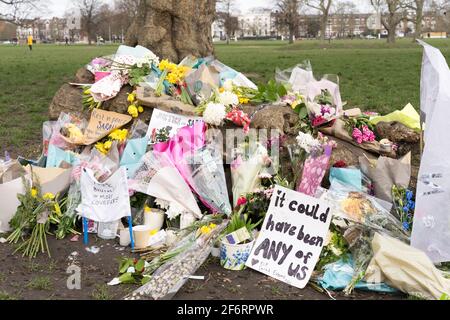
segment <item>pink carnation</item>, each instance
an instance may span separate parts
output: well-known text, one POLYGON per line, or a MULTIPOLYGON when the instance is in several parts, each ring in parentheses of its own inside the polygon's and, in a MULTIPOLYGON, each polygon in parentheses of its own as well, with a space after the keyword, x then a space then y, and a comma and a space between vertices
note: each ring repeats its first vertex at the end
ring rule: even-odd
POLYGON ((358 128, 354 128, 353 131, 352 136, 355 141, 359 144, 362 144, 363 142, 363 133, 358 128))
POLYGON ((375 134, 367 127, 369 126, 363 126, 362 135, 363 133, 363 141, 367 142, 371 142, 375 141, 375 134))

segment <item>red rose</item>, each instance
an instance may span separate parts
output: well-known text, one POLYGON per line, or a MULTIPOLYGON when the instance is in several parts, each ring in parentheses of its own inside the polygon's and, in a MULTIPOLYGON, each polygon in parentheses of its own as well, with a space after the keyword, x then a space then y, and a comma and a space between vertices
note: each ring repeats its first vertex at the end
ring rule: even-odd
POLYGON ((342 160, 337 162, 332 166, 335 168, 346 168, 347 166, 347 164, 343 161, 342 160))

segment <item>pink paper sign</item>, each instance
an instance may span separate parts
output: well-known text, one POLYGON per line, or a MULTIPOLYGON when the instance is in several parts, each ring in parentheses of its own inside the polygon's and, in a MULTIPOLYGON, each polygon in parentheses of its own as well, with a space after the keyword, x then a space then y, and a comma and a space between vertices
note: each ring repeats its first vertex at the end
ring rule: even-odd
POLYGON ((319 186, 320 186, 328 168, 329 162, 331 157, 332 149, 331 147, 327 146, 323 155, 315 158, 310 156, 305 162, 301 182, 298 187, 297 191, 310 196, 314 196, 319 186))

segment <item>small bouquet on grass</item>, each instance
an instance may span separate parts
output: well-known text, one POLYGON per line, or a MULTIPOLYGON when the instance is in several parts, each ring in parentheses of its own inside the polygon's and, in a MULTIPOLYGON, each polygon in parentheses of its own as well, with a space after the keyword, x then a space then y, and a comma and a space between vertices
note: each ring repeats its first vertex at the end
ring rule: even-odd
MULTIPOLYGON (((23 256, 27 256, 34 259, 38 254, 47 252, 50 258, 50 253, 47 240, 47 235, 51 234, 50 230, 52 226, 57 226, 61 223, 62 213, 62 208, 65 204, 66 200, 58 201, 58 197, 50 193, 42 195, 39 183, 35 181, 33 188, 30 182, 24 179, 24 185, 26 192, 24 195, 18 195, 20 205, 10 224, 13 229, 13 231, 7 239, 11 243, 16 244, 20 243, 16 251, 23 252, 23 256)), ((70 227, 65 231, 76 234, 77 232, 70 227)))

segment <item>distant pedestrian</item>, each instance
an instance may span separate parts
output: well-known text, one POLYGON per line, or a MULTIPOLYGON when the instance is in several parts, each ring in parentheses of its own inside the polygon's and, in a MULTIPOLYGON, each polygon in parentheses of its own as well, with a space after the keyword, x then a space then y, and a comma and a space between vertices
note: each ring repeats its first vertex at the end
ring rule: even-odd
POLYGON ((67 37, 65 37, 65 45, 68 46, 69 44, 69 38, 67 37))
POLYGON ((34 50, 33 49, 33 36, 31 35, 29 35, 27 41, 30 51, 34 50))

